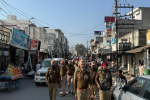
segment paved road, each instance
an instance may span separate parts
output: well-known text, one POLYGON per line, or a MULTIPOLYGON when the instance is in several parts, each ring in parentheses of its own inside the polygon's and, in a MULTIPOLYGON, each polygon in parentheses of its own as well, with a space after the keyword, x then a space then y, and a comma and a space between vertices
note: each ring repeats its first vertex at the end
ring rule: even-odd
MULTIPOLYGON (((35 87, 34 81, 31 79, 25 78, 27 79, 23 79, 21 80, 21 84, 20 88, 15 90, 11 93, 7 92, 9 91, 4 90, 0 92, 0 100, 49 100, 48 89, 49 88, 45 85, 42 85, 37 87, 36 85, 35 87)), ((74 98, 74 95, 70 94, 68 94, 64 97, 60 97, 60 94, 59 94, 61 90, 59 87, 57 93, 57 98, 55 99, 60 100, 78 100, 74 98)), ((116 77, 113 77, 113 83, 115 78, 116 77)), ((98 94, 96 99, 97 100, 98 100, 98 94)), ((66 88, 67 90, 67 87, 66 88)))

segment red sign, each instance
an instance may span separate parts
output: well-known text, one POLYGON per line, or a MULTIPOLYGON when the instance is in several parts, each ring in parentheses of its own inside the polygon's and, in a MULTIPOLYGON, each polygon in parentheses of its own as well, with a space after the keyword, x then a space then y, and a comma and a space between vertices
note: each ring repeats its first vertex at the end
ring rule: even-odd
POLYGON ((111 22, 111 23, 115 22, 115 17, 105 16, 105 22, 111 22))
POLYGON ((107 29, 107 33, 109 31, 111 31, 111 29, 107 29))
POLYGON ((38 41, 36 40, 30 40, 30 50, 38 50, 38 41))

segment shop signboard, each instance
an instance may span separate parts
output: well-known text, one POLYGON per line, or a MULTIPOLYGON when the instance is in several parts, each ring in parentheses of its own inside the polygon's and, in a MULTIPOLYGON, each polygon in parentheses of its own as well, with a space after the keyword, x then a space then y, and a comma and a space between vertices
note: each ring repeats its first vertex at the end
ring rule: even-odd
POLYGON ((17 29, 13 28, 12 36, 11 45, 15 47, 19 47, 18 48, 27 50, 28 48, 29 36, 25 34, 17 29))
POLYGON ((107 41, 106 45, 106 49, 110 49, 110 41, 107 41))
POLYGON ((113 31, 116 27, 115 28, 115 23, 112 23, 112 29, 113 31))
POLYGON ((114 38, 113 37, 111 42, 112 44, 112 51, 116 51, 116 39, 114 38))
POLYGON ((150 43, 150 29, 148 31, 147 38, 148 40, 147 41, 149 45, 150 43))
POLYGON ((5 44, 10 44, 10 36, 11 30, 5 27, 1 26, 0 27, 0 43, 5 44))
POLYGON ((105 16, 105 22, 109 22, 108 23, 110 22, 113 23, 115 21, 115 17, 109 16, 105 16))
POLYGON ((38 47, 39 41, 31 39, 30 42, 30 50, 38 50, 38 47))
POLYGON ((112 29, 112 24, 110 23, 106 23, 106 29, 112 29))

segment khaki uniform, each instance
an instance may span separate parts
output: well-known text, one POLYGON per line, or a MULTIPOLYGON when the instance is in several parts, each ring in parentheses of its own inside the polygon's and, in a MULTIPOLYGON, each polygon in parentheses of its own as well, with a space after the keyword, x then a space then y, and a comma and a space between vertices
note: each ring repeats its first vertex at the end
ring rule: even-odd
POLYGON ((89 72, 85 71, 83 72, 80 70, 76 72, 75 77, 75 85, 74 83, 75 94, 77 94, 77 96, 78 100, 88 100, 89 89, 88 89, 90 81, 90 76, 89 72))
POLYGON ((69 92, 74 92, 74 84, 73 86, 74 78, 74 70, 75 72, 74 66, 70 65, 69 65, 65 68, 67 68, 67 79, 69 92), (71 88, 70 89, 70 87, 71 87, 71 88))
POLYGON ((54 66, 55 67, 52 67, 48 68, 47 73, 46 71, 46 76, 44 77, 46 77, 48 81, 49 93, 50 100, 56 100, 56 97, 57 85, 58 87, 57 83, 60 78, 60 73, 58 69, 54 66))
POLYGON ((64 95, 66 92, 65 88, 66 84, 66 65, 65 64, 61 66, 60 67, 60 74, 62 82, 62 91, 64 95))
POLYGON ((89 70, 90 76, 90 83, 91 83, 90 87, 89 98, 88 99, 90 100, 90 96, 93 94, 95 97, 97 94, 98 88, 96 82, 95 84, 95 79, 97 71, 95 68, 93 69, 90 68, 89 70))
POLYGON ((98 82, 101 87, 101 91, 100 89, 99 92, 100 100, 110 100, 111 96, 110 94, 110 90, 112 85, 112 76, 110 70, 106 70, 106 71, 99 69, 98 70, 98 71, 96 75, 95 81, 97 84, 98 82))
POLYGON ((79 72, 79 67, 75 64, 74 66, 75 70, 74 74, 74 78, 75 80, 75 75, 78 70, 79 72))

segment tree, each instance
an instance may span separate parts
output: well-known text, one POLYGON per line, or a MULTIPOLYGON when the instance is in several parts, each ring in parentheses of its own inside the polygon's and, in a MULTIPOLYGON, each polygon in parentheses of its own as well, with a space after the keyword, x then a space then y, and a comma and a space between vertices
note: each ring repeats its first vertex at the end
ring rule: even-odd
POLYGON ((75 46, 75 50, 77 51, 77 55, 80 56, 84 56, 86 51, 86 49, 84 45, 82 44, 78 44, 76 45, 75 46))

